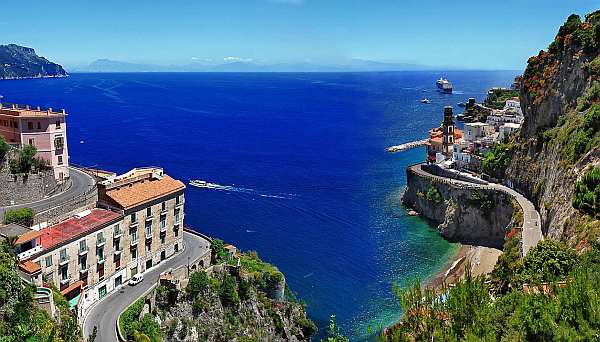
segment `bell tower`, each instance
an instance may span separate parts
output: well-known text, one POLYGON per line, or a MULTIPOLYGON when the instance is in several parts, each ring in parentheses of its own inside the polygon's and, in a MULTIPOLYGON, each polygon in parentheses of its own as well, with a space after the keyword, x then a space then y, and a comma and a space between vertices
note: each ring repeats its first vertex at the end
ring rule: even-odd
POLYGON ((454 133, 455 127, 453 115, 453 110, 452 106, 445 106, 444 109, 444 119, 442 123, 442 146, 443 154, 447 157, 451 157, 453 148, 454 140, 454 133))

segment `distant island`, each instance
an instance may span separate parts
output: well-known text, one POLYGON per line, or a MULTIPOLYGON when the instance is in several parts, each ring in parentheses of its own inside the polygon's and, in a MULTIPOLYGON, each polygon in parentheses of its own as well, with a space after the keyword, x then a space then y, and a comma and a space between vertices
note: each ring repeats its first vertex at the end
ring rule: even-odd
POLYGON ((61 65, 52 62, 43 57, 37 55, 34 49, 13 44, 0 45, 0 79, 12 79, 35 78, 66 77, 69 75, 61 65))
POLYGON ((306 62, 298 63, 285 63, 265 64, 257 63, 250 61, 231 61, 219 64, 207 64, 198 62, 194 62, 185 64, 162 65, 156 64, 134 63, 104 59, 99 59, 86 66, 83 66, 73 69, 74 72, 349 72, 353 71, 357 72, 364 71, 411 71, 434 70, 434 67, 420 64, 370 61, 370 60, 353 59, 345 63, 337 65, 318 64, 306 62))

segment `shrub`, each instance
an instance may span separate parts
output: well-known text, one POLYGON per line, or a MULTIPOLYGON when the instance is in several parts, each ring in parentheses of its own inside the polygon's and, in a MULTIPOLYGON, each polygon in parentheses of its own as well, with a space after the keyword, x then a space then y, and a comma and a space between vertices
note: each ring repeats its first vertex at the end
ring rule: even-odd
POLYGON ((6 142, 3 137, 0 136, 0 159, 4 159, 4 158, 10 147, 6 142))
POLYGON ((442 200, 441 194, 440 193, 438 189, 434 187, 430 187, 426 193, 425 196, 425 198, 429 201, 436 203, 436 204, 441 202, 442 200))
POLYGON ((122 332, 128 335, 133 335, 134 332, 139 330, 140 326, 139 317, 144 305, 144 301, 142 299, 138 299, 121 314, 119 322, 122 332))
POLYGON ((9 224, 14 223, 29 227, 33 224, 34 214, 31 208, 22 208, 20 209, 9 209, 5 211, 4 218, 4 224, 9 224))
POLYGON ((593 215, 598 215, 600 212, 600 167, 595 167, 583 176, 582 180, 575 183, 575 189, 573 199, 573 207, 585 213, 593 215))
POLYGON ((192 298, 196 298, 200 294, 205 292, 209 285, 209 279, 205 271, 198 271, 200 272, 195 272, 191 274, 188 285, 186 287, 186 293, 192 298))
POLYGON ((595 81, 577 101, 578 105, 577 106, 577 110, 581 112, 586 110, 590 108, 594 103, 600 102, 600 83, 595 81))
POLYGON ((507 143, 498 143, 493 146, 492 151, 485 156, 482 167, 483 172, 491 176, 499 179, 503 178, 505 171, 509 164, 513 154, 514 150, 514 145, 507 143))
POLYGON ((222 240, 218 239, 213 239, 212 244, 211 242, 212 258, 214 263, 218 264, 224 262, 226 262, 229 257, 229 256, 228 252, 224 249, 224 243, 222 240))
POLYGON ((595 104, 590 107, 590 108, 584 117, 583 124, 584 129, 589 130, 593 133, 600 130, 600 104, 595 104))
POLYGON ((223 280, 222 286, 221 286, 219 294, 221 298, 225 305, 235 306, 240 303, 240 298, 237 289, 237 283, 236 278, 228 274, 226 274, 223 280))
POLYGON ((561 280, 570 272, 575 265, 576 257, 575 251, 567 246, 563 243, 549 239, 540 241, 533 249, 531 249, 523 259, 522 281, 527 282, 536 283, 561 280))

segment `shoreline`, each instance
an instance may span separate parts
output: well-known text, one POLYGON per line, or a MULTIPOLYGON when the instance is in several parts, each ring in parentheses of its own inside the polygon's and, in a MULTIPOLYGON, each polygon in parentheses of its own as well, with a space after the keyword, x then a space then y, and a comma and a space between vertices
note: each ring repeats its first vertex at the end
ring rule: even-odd
POLYGON ((437 290, 441 289, 445 285, 449 285, 454 283, 464 277, 469 263, 472 276, 486 275, 491 273, 502 251, 494 248, 479 246, 460 244, 459 248, 454 257, 447 261, 440 271, 435 274, 430 280, 426 282, 425 286, 433 288, 437 290))

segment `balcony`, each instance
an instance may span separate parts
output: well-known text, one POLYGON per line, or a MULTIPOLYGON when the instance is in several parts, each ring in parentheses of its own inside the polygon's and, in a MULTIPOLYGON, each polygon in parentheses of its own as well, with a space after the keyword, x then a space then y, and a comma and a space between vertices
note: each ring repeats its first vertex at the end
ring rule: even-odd
POLYGON ((88 248, 86 245, 84 248, 80 248, 79 251, 79 256, 82 256, 87 254, 88 252, 88 248))
POLYGON ((134 229, 137 228, 139 222, 137 221, 133 222, 131 222, 130 225, 130 229, 134 229))
POLYGON ((80 276, 81 275, 88 273, 89 269, 89 267, 85 266, 85 268, 83 267, 81 267, 79 271, 80 272, 80 276))
POLYGON ((146 230, 145 234, 145 238, 147 239, 151 239, 153 236, 153 231, 151 230, 146 230))
POLYGON ((70 260, 70 257, 67 255, 68 256, 60 257, 59 262, 59 266, 62 266, 67 265, 70 260))
POLYGON ((147 222, 151 222, 153 219, 154 218, 153 215, 149 215, 151 216, 147 216, 145 220, 147 222))
POLYGON ((65 278, 63 278, 60 280, 60 284, 63 285, 68 284, 70 282, 71 278, 69 277, 65 278))
POLYGON ((99 238, 97 241, 96 247, 99 248, 103 247, 105 245, 106 241, 106 239, 104 238, 99 238))
POLYGON ((160 228, 160 232, 163 233, 167 231, 167 227, 166 223, 163 222, 165 221, 161 221, 160 228))
POLYGON ((19 260, 23 260, 28 259, 34 255, 40 252, 42 252, 43 249, 41 245, 39 245, 35 247, 27 250, 23 252, 18 254, 18 256, 19 260))
POLYGON ((113 231, 113 238, 120 238, 123 234, 122 230, 117 230, 113 231))
POLYGON ((135 240, 131 240, 130 245, 131 247, 132 245, 132 247, 137 245, 138 243, 137 237, 135 240))
POLYGON ((100 257, 98 257, 97 264, 101 265, 102 263, 103 265, 106 260, 104 256, 100 257))
POLYGON ((122 249, 118 249, 114 251, 114 255, 116 256, 121 255, 122 251, 122 249))

